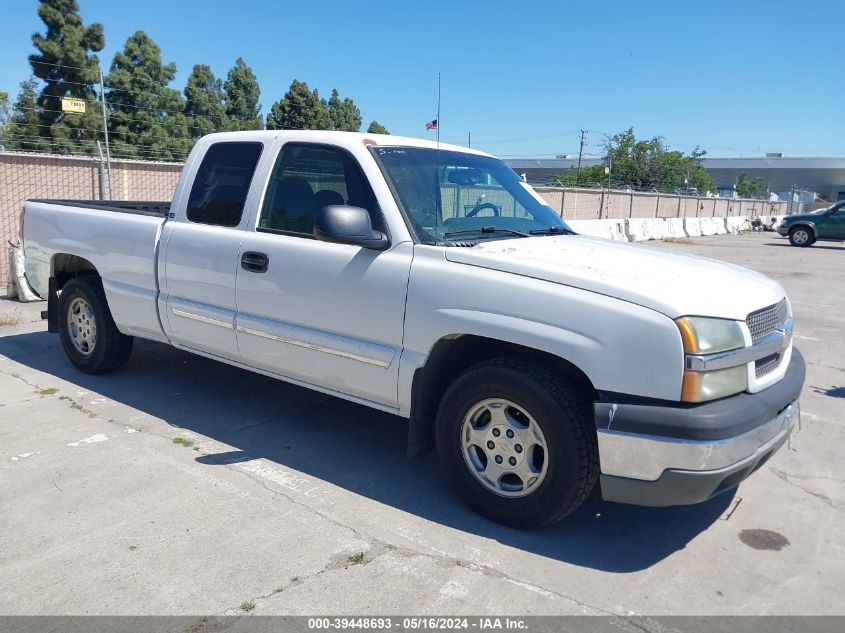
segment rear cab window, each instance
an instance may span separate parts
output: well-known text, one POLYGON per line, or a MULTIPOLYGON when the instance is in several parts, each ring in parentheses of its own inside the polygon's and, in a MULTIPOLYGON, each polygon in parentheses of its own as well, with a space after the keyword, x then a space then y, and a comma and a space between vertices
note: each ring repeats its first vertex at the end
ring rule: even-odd
POLYGON ((255 170, 264 145, 259 142, 220 142, 209 146, 196 173, 187 204, 187 218, 190 222, 229 227, 235 227, 240 223, 247 197, 255 170))

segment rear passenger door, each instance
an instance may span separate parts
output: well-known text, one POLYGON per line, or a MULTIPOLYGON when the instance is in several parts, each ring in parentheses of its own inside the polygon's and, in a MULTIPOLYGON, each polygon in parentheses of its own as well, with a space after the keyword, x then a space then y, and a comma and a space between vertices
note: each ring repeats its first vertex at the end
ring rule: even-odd
POLYGON ((233 360, 239 360, 234 325, 238 254, 249 214, 244 212, 249 198, 254 175, 264 148, 263 142, 217 142, 208 146, 197 169, 186 201, 180 199, 178 208, 174 210, 177 220, 165 224, 167 232, 163 237, 165 252, 162 292, 159 302, 162 321, 171 341, 178 346, 233 360))
POLYGON ((321 207, 338 204, 368 209, 374 229, 388 232, 381 209, 357 159, 347 150, 331 145, 298 142, 284 143, 274 164, 254 226, 246 234, 241 248, 242 260, 237 283, 237 335, 241 358, 249 365, 345 395, 351 395, 389 408, 397 405, 397 384, 407 284, 413 250, 411 241, 394 244, 386 251, 377 251, 349 245, 316 241, 313 236, 314 218, 321 207))

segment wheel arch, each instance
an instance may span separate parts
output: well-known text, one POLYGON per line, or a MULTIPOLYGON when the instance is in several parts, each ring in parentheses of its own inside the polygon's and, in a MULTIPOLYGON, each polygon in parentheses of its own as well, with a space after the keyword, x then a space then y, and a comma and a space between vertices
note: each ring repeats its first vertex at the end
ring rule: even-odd
POLYGON ((50 272, 50 277, 56 280, 56 289, 59 290, 72 278, 80 275, 87 274, 100 275, 97 267, 89 260, 80 256, 68 253, 55 253, 51 259, 50 272))
POLYGON ((795 229, 801 227, 809 229, 814 239, 818 238, 817 237, 817 229, 814 222, 806 221, 801 221, 789 226, 788 232, 791 232, 795 229))
POLYGON ((408 455, 420 455, 434 446, 434 423, 440 401, 448 386, 465 370, 480 363, 497 358, 515 358, 527 361, 547 369, 555 376, 571 380, 581 388, 588 391, 592 400, 595 396, 596 387, 584 371, 567 359, 543 350, 520 344, 472 334, 452 334, 439 338, 432 347, 423 366, 414 371, 411 392, 411 406, 408 441, 408 455))
POLYGON ((82 275, 94 275, 99 276, 99 272, 94 264, 85 258, 68 253, 55 253, 51 259, 47 298, 48 306, 47 312, 48 332, 53 333, 59 333, 58 318, 58 293, 67 283, 70 279, 82 275))

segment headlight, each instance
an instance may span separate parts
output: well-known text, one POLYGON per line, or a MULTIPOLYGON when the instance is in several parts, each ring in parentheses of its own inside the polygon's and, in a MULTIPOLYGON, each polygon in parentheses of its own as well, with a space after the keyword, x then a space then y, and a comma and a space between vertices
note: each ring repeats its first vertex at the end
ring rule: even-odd
POLYGON ((747 389, 747 370, 745 365, 719 370, 698 372, 689 370, 684 372, 681 401, 690 402, 702 402, 737 394, 747 389))
MULTIPOLYGON (((730 320, 700 317, 684 317, 676 320, 681 334, 685 354, 701 355, 718 353, 744 347, 745 342, 742 330, 738 322, 730 320)), ((681 400, 688 402, 702 402, 735 394, 744 391, 747 387, 747 370, 745 365, 725 369, 708 371, 698 371, 686 370, 684 373, 681 400)))
POLYGON ((676 320, 681 332, 685 354, 706 354, 720 352, 740 348, 745 346, 744 336, 738 322, 732 320, 698 317, 684 317, 676 320))

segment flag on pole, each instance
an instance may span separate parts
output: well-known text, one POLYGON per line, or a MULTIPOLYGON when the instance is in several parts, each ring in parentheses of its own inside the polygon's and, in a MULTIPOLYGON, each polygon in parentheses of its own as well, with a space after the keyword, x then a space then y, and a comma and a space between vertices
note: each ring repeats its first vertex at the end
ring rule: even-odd
POLYGON ((439 120, 435 119, 426 123, 426 130, 438 129, 438 121, 439 120))

